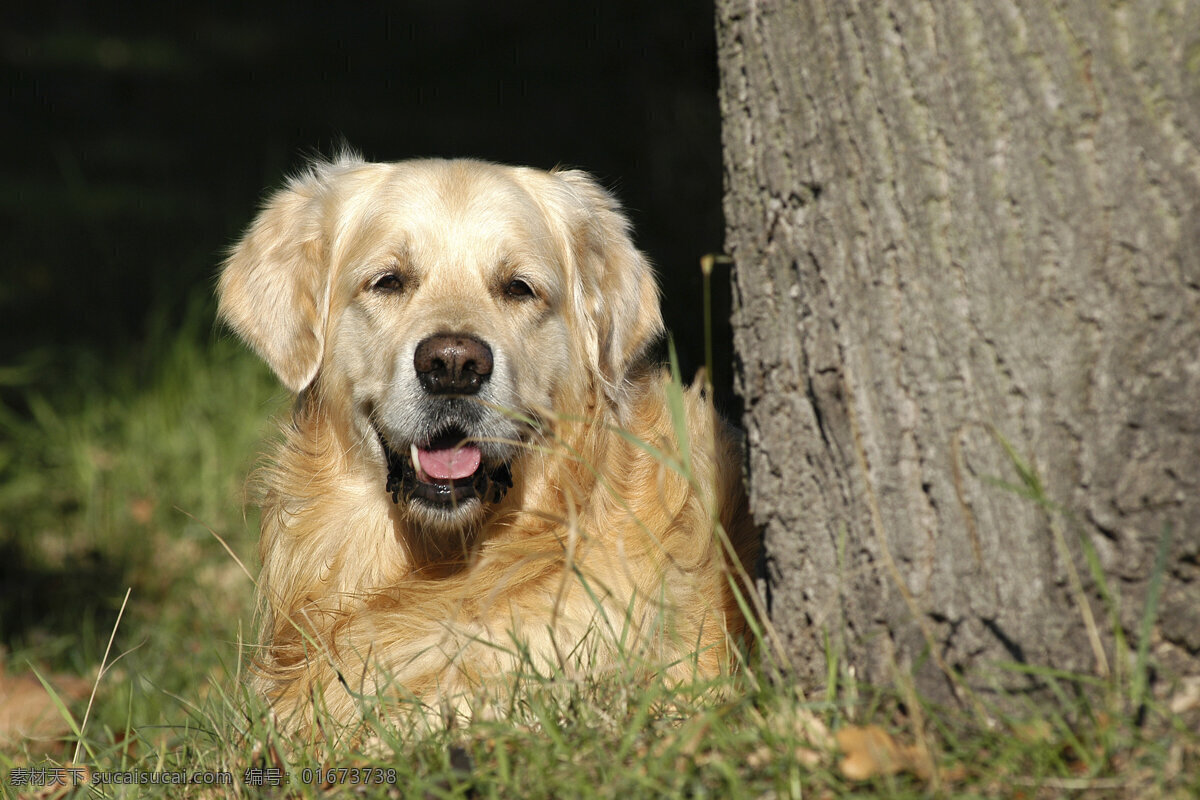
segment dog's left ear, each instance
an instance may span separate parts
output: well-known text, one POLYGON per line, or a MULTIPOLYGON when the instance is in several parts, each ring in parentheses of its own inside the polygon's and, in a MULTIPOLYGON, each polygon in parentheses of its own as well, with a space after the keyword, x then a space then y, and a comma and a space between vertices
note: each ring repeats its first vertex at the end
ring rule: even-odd
POLYGON ((327 269, 320 227, 319 193, 322 182, 318 168, 291 181, 288 186, 272 196, 228 258, 218 281, 219 315, 257 352, 291 391, 300 393, 316 376, 324 348, 324 324, 327 313, 327 269))
POLYGON ((582 296, 576 299, 591 335, 592 357, 605 383, 611 399, 621 404, 624 384, 629 372, 664 330, 658 289, 650 263, 634 245, 630 233, 630 223, 615 198, 584 171, 570 170, 556 172, 582 204, 582 218, 577 220, 576 247, 582 296))

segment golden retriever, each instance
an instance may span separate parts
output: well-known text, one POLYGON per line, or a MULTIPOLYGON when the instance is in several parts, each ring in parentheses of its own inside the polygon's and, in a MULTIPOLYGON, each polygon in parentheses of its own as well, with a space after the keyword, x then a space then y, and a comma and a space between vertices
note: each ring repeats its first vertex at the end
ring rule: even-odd
POLYGON ((700 387, 673 393, 665 370, 650 363, 647 351, 664 330, 652 268, 631 241, 628 223, 614 199, 584 172, 507 167, 471 160, 418 160, 380 165, 348 155, 312 165, 270 198, 224 265, 219 282, 220 314, 298 397, 278 451, 263 471, 260 598, 264 624, 256 680, 289 730, 309 731, 406 706, 471 712, 477 703, 494 703, 522 670, 570 677, 634 666, 675 681, 716 675, 731 667, 732 649, 747 627, 737 595, 757 551, 757 534, 747 514, 737 449, 700 387))

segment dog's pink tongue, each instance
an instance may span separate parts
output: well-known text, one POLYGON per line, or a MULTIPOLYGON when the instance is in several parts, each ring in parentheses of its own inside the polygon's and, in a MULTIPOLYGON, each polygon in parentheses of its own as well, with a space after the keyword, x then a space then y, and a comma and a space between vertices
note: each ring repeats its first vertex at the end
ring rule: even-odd
POLYGON ((475 473, 481 462, 481 453, 477 446, 465 445, 457 448, 433 449, 418 449, 418 457, 422 471, 430 478, 442 480, 458 480, 466 478, 475 473))

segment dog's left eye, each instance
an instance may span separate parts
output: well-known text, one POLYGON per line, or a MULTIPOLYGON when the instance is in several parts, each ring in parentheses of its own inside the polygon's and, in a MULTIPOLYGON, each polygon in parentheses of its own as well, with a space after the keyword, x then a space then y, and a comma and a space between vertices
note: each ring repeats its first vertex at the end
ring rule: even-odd
POLYGON ((535 297, 534 292, 530 285, 525 281, 521 279, 514 279, 509 282, 505 288, 506 295, 512 298, 520 299, 535 297))
POLYGON ((393 273, 388 273, 376 279, 370 286, 374 291, 388 293, 398 292, 404 289, 404 283, 400 276, 393 273))

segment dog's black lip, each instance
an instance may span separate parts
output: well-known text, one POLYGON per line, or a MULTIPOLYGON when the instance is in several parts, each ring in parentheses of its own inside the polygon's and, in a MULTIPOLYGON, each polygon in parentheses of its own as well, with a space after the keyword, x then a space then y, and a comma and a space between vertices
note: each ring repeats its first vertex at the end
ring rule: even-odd
MULTIPOLYGON (((391 447, 382 433, 376 430, 388 468, 386 489, 395 504, 416 500, 442 507, 452 507, 462 505, 474 499, 492 503, 499 502, 512 486, 511 466, 507 462, 491 465, 484 463, 466 480, 424 480, 418 474, 412 462, 410 448, 399 451, 391 447)), ((454 446, 468 437, 461 429, 451 428, 430 438, 426 445, 454 446)))

